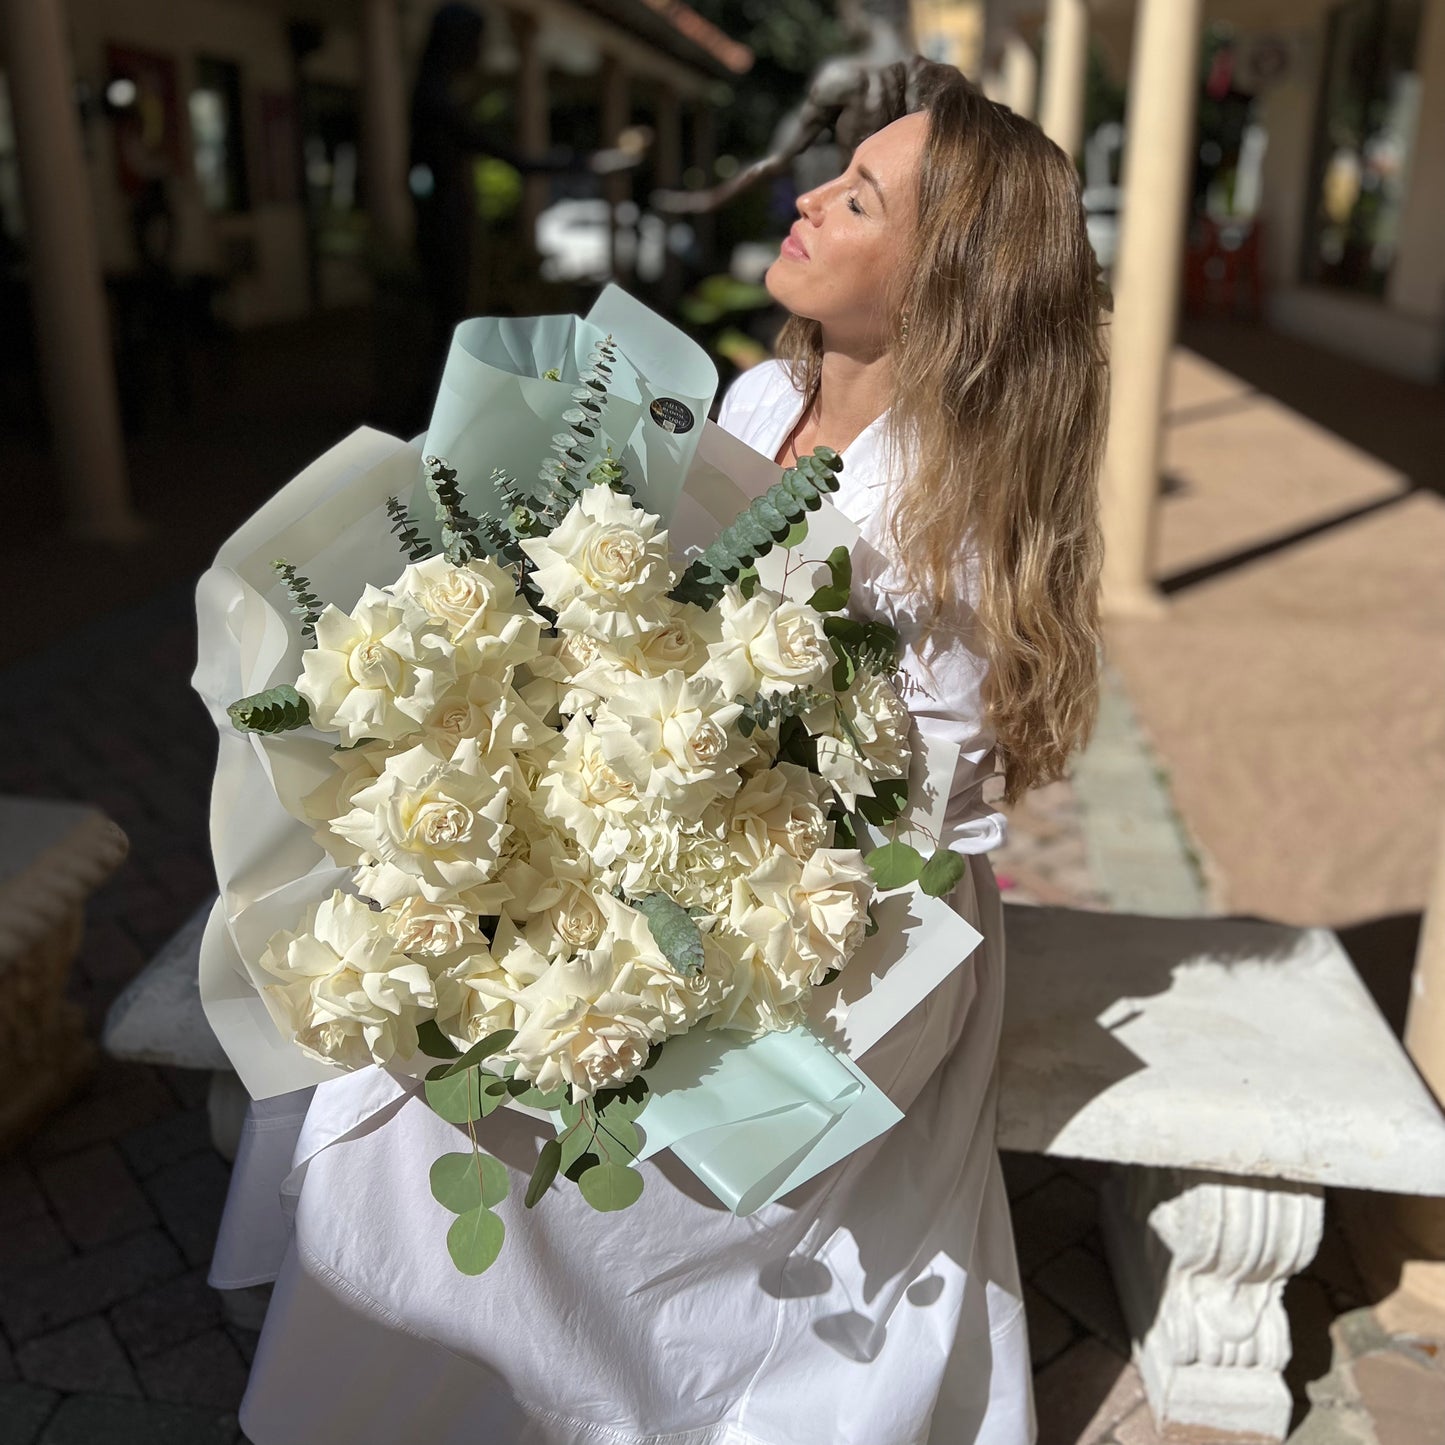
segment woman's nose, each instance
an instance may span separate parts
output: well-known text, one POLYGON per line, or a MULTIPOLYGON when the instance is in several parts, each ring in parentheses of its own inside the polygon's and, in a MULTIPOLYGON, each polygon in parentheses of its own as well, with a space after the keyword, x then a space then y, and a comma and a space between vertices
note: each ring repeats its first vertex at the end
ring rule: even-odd
POLYGON ((811 223, 815 222, 817 213, 820 203, 820 199, 816 191, 810 191, 799 196, 796 203, 797 209, 801 217, 811 223))

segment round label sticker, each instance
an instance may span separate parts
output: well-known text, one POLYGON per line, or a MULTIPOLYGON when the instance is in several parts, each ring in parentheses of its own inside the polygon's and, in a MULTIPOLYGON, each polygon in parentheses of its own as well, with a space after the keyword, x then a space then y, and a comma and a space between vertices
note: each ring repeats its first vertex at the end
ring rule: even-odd
POLYGON ((667 397, 659 397, 651 403, 649 410, 653 420, 667 431, 677 434, 686 433, 695 425, 695 416, 691 409, 678 399, 667 397))

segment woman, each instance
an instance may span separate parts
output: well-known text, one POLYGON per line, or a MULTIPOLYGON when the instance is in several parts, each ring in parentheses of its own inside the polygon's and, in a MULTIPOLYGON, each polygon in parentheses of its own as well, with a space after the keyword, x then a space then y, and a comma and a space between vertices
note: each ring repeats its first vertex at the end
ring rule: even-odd
POLYGON ((487 1145, 515 1170, 506 1250, 480 1282, 455 1274, 418 1221, 433 1215, 424 1162, 452 1147, 451 1128, 374 1070, 320 1088, 306 1132, 334 1143, 311 1159, 287 1255, 241 1419, 255 1445, 398 1441, 637 1445, 1024 1445, 1034 1438, 1027 1341, 1007 1208, 994 1142, 994 1066, 1003 994, 1002 914, 986 851, 1001 839, 1004 821, 981 794, 999 756, 1009 797, 1058 773, 1089 727, 1095 694, 1096 472, 1106 397, 1094 271, 1070 162, 1038 133, 960 80, 938 87, 926 107, 863 142, 845 175, 799 198, 800 217, 767 282, 793 316, 782 335, 783 360, 751 371, 725 397, 721 424, 782 463, 823 443, 846 457, 838 503, 876 543, 880 562, 856 574, 855 600, 896 621, 905 640, 902 683, 921 730, 963 747, 947 813, 948 842, 973 856, 952 904, 977 924, 986 942, 861 1062, 907 1114, 888 1134, 783 1200, 738 1220, 668 1158, 647 1163, 643 1199, 623 1215, 595 1215, 574 1191, 556 1191, 523 1222, 519 1203, 537 1143, 534 1124, 505 1112, 491 1116, 487 1145))

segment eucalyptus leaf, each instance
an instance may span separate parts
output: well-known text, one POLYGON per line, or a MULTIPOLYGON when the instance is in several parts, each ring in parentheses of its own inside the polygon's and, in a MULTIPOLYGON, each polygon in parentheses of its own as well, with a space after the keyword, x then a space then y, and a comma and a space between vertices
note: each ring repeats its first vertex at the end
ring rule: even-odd
POLYGON ((587 1131, 583 1131, 586 1149, 567 1164, 564 1171, 567 1178, 575 1182, 580 1182, 581 1177, 592 1169, 598 1167, 602 1162, 598 1154, 592 1151, 590 1136, 587 1131))
POLYGON ((660 950, 677 971, 686 977, 695 975, 702 970, 704 959, 702 938, 695 921, 681 906, 665 893, 654 893, 635 901, 633 906, 646 918, 654 941, 660 950))
POLYGON ((808 526, 806 518, 795 523, 781 541, 781 546, 788 549, 801 545, 806 539, 808 532, 808 526))
POLYGON ((578 1182, 584 1198, 595 1209, 601 1212, 611 1212, 628 1207, 640 1198, 644 1185, 643 1176, 635 1169, 612 1163, 602 1163, 592 1167, 582 1174, 578 1182))
POLYGON ((642 1147, 642 1139, 635 1125, 627 1120, 615 1120, 599 1126, 595 1139, 595 1146, 604 1159, 614 1163, 629 1164, 636 1159, 642 1147))
POLYGON ((908 783, 906 779, 886 779, 873 782, 874 796, 858 795, 858 810, 867 821, 878 826, 887 825, 900 816, 907 804, 908 798, 908 783))
POLYGON ((834 819, 834 847, 843 848, 856 848, 858 844, 857 824, 853 814, 845 814, 834 819))
POLYGON ((484 1112, 480 1091, 480 1078, 478 1070, 473 1069, 438 1079, 428 1079, 423 1086, 428 1104, 440 1117, 454 1124, 464 1124, 482 1117, 484 1112))
POLYGON ((964 855, 945 848, 938 848, 932 855, 923 869, 919 879, 920 886, 923 892, 934 897, 946 897, 963 877, 968 865, 964 855))
POLYGON ((496 1053, 508 1047, 516 1037, 516 1030, 504 1029, 494 1032, 473 1045, 450 1066, 448 1073, 455 1073, 479 1063, 496 1053))
POLYGON ((525 1092, 514 1095, 515 1102, 521 1106, 542 1110, 550 1113, 560 1110, 566 1101, 565 1090, 561 1089, 546 1093, 531 1085, 525 1092))
POLYGON ((868 854, 866 860, 873 874, 875 885, 885 891, 902 887, 918 879, 924 867, 924 861, 919 851, 908 844, 900 842, 891 842, 880 847, 868 854))
POLYGON ((540 1201, 557 1176, 562 1155, 562 1146, 556 1138, 545 1141, 542 1147, 525 1196, 525 1207, 530 1210, 540 1201))
POLYGON ((495 1262, 501 1250, 505 1233, 503 1220, 489 1208, 479 1207, 460 1216, 454 1221, 447 1234, 448 1250, 457 1269, 464 1274, 472 1276, 481 1274, 495 1262))
POLYGON ((417 1026, 418 1046, 421 1052, 433 1058, 452 1060, 459 1057, 460 1052, 442 1032, 434 1019, 427 1019, 417 1026))
POLYGON ((460 1215, 483 1206, 490 1207, 500 1203, 509 1192, 510 1182, 506 1168, 496 1159, 479 1151, 468 1153, 449 1153, 434 1161, 430 1171, 430 1184, 433 1197, 446 1208, 460 1215))
POLYGON ((605 1122, 635 1119, 645 1107, 650 1092, 645 1078, 639 1073, 627 1084, 618 1088, 600 1091, 594 1096, 593 1107, 597 1116, 605 1122))
POLYGON ((816 589, 809 600, 809 605, 818 612, 829 613, 841 611, 849 604, 849 589, 832 584, 827 584, 816 589))

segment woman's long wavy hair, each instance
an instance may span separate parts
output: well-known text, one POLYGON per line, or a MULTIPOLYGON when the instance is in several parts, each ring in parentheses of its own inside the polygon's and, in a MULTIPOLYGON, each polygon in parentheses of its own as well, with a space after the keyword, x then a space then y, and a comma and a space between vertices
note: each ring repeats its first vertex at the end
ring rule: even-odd
MULTIPOLYGON (((1006 802, 1062 775, 1070 754, 1086 742, 1096 717, 1098 688, 1098 593, 1102 556, 1097 482, 1107 421, 1107 356, 1101 329, 1107 298, 1086 233, 1074 165, 1036 126, 991 101, 955 72, 920 99, 931 120, 921 165, 916 239, 907 276, 894 296, 893 395, 887 424, 902 475, 888 508, 887 529, 911 592, 935 602, 928 626, 947 627, 944 599, 958 596, 961 564, 972 553, 978 569, 977 618, 989 667, 983 695, 1004 773, 1006 802)), ((822 346, 819 323, 795 316, 784 325, 777 347, 802 395, 814 398, 821 378, 822 346)))

